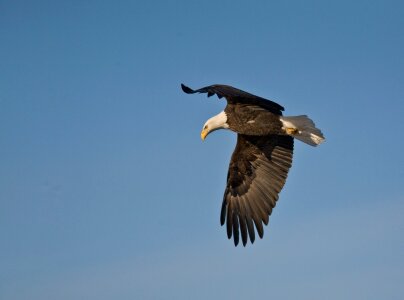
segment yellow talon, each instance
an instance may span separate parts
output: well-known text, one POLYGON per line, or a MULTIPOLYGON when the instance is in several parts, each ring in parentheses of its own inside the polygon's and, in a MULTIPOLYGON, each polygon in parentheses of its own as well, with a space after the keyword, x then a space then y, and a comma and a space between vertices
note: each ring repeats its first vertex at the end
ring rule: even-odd
POLYGON ((286 133, 290 135, 294 135, 299 133, 298 129, 294 128, 286 128, 286 133))

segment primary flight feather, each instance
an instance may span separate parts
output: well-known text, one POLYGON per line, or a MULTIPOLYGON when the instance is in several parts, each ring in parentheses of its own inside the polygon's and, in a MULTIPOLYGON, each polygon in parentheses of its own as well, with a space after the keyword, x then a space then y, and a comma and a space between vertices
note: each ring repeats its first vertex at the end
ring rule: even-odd
POLYGON ((227 233, 229 240, 233 237, 235 246, 239 244, 240 234, 243 245, 245 246, 249 237, 252 244, 255 240, 255 231, 261 239, 264 233, 263 224, 267 225, 272 211, 278 199, 278 195, 284 185, 292 162, 294 137, 312 146, 317 146, 325 140, 321 131, 315 127, 314 122, 305 115, 286 117, 282 115, 283 107, 275 102, 259 97, 227 85, 212 85, 195 90, 181 84, 182 90, 187 94, 200 93, 207 93, 208 97, 216 94, 220 98, 224 98, 228 101, 225 109, 217 115, 207 120, 202 129, 201 136, 203 140, 213 131, 220 129, 228 129, 237 133, 237 143, 230 161, 220 218, 221 225, 226 224, 227 233))

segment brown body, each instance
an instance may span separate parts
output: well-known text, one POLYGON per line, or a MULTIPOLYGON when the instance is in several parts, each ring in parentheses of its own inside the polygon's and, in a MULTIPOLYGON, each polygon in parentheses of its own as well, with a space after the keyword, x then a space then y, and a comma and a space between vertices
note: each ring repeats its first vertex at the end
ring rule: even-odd
POLYGON ((227 117, 227 122, 231 130, 240 134, 256 136, 263 136, 272 134, 283 135, 286 133, 282 128, 282 124, 279 119, 279 115, 277 115, 259 106, 246 104, 236 105, 238 104, 228 104, 225 109, 227 117))

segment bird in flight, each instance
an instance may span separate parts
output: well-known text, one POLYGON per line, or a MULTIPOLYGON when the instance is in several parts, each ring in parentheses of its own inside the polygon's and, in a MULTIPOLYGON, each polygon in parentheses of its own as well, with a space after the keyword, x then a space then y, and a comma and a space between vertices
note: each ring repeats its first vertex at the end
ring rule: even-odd
POLYGON ((230 240, 233 236, 235 246, 239 245, 240 233, 243 246, 247 245, 248 236, 252 244, 255 240, 255 230, 261 239, 264 233, 263 224, 267 225, 273 208, 275 207, 278 196, 285 183, 292 162, 294 138, 312 146, 317 146, 325 140, 321 131, 317 128, 312 120, 305 115, 293 116, 282 116, 284 108, 275 102, 259 97, 230 86, 216 84, 194 90, 181 83, 182 90, 187 94, 206 93, 208 97, 215 95, 220 99, 224 97, 228 102, 224 110, 206 121, 201 132, 202 141, 212 132, 219 129, 228 129, 237 133, 237 143, 230 161, 227 177, 227 182, 222 204, 220 219, 221 226, 226 223, 227 235, 230 240))

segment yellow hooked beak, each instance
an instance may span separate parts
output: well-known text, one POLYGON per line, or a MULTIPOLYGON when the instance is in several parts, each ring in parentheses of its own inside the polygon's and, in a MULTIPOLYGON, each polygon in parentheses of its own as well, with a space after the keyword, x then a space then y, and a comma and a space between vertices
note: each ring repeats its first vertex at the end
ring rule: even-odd
POLYGON ((204 140, 205 140, 205 139, 209 132, 208 129, 203 129, 201 132, 201 139, 204 140))

